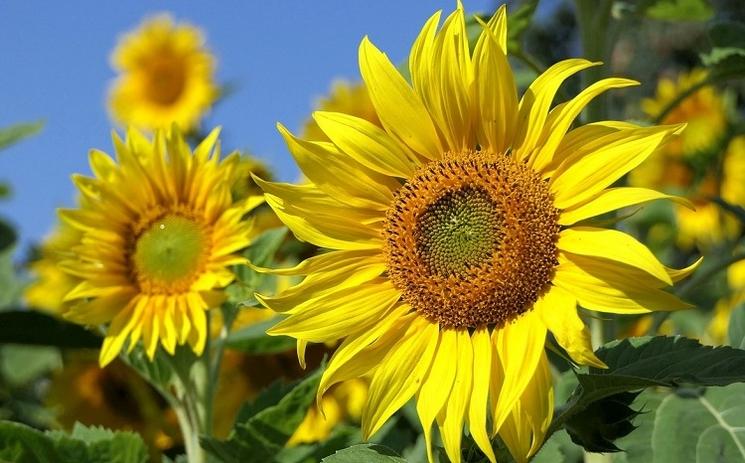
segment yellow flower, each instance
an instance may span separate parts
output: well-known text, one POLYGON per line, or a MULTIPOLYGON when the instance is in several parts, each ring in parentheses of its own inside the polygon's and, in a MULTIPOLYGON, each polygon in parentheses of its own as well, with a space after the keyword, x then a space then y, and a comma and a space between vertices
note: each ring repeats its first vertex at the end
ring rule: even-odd
POLYGON ((115 358, 129 338, 130 350, 142 338, 148 357, 153 358, 159 343, 171 354, 178 345, 188 343, 197 355, 202 353, 208 333, 205 311, 220 304, 224 298, 221 290, 235 278, 229 266, 243 263, 244 259, 234 253, 250 243, 251 223, 243 217, 263 200, 255 196, 234 201, 231 194, 234 173, 240 158, 236 153, 223 160, 219 159, 218 130, 214 130, 192 152, 175 127, 169 135, 159 130, 152 141, 135 130, 129 131, 126 141, 113 134, 117 162, 103 152, 94 150, 89 154, 94 177, 74 176, 73 180, 81 193, 80 208, 60 211, 60 217, 83 234, 79 244, 72 248, 75 256, 60 263, 67 272, 82 280, 65 298, 74 302, 66 316, 74 321, 90 325, 110 323, 100 354, 100 365, 105 365, 115 358))
POLYGON ((215 59, 204 46, 204 39, 200 30, 188 24, 175 24, 169 15, 162 15, 145 21, 138 30, 124 36, 112 54, 112 66, 120 75, 113 85, 109 97, 109 107, 112 117, 121 125, 132 125, 146 130, 166 129, 176 122, 182 129, 189 130, 196 128, 200 120, 208 111, 218 96, 218 91, 214 79, 215 59))
POLYGON ((180 441, 179 430, 175 415, 167 407, 166 403, 157 392, 124 363, 116 361, 104 369, 100 368, 94 358, 84 353, 73 353, 66 359, 64 368, 52 375, 46 399, 47 404, 56 412, 56 419, 63 428, 71 429, 77 421, 87 425, 97 425, 113 429, 134 431, 141 435, 152 452, 154 460, 159 460, 158 451, 168 449, 180 441))
POLYGON ((682 247, 690 247, 697 244, 705 247, 724 240, 736 238, 741 230, 741 223, 730 213, 725 211, 718 205, 710 201, 711 197, 720 197, 729 203, 735 205, 745 205, 745 136, 737 136, 730 141, 723 156, 721 167, 715 172, 711 172, 697 187, 693 197, 695 209, 691 209, 680 205, 675 205, 675 210, 678 226, 678 240, 682 247))
MULTIPOLYGON (((333 84, 329 97, 321 98, 316 106, 318 110, 342 113, 361 118, 379 126, 381 125, 377 114, 371 100, 368 92, 363 83, 350 83, 342 81, 338 81, 333 84)), ((304 138, 309 140, 328 141, 328 137, 311 117, 305 124, 302 134, 304 138)))
POLYGON ((745 261, 738 261, 727 268, 727 278, 730 291, 729 296, 721 299, 716 303, 713 315, 706 330, 707 340, 715 345, 721 345, 727 342, 729 323, 732 313, 737 307, 745 301, 745 261))
POLYGON ((54 231, 48 236, 40 247, 40 255, 39 259, 30 263, 29 268, 36 279, 24 291, 25 300, 32 307, 48 311, 61 316, 69 305, 64 300, 65 295, 79 283, 79 279, 65 272, 59 267, 59 263, 69 256, 71 248, 79 242, 82 236, 81 232, 67 224, 61 222, 54 231))
POLYGON ((626 79, 612 78, 597 82, 571 100, 551 110, 551 103, 563 80, 596 64, 579 58, 559 62, 535 80, 520 100, 506 55, 506 14, 503 6, 484 28, 471 54, 461 6, 438 29, 439 12, 427 22, 412 48, 409 63, 412 85, 408 84, 388 58, 365 37, 359 49, 360 70, 382 126, 342 113, 316 112, 314 117, 330 142, 300 140, 279 126, 309 185, 260 182, 268 203, 299 239, 330 250, 277 273, 307 275, 300 284, 274 297, 258 296, 265 306, 288 315, 268 332, 298 338, 301 363, 305 344, 342 341, 325 370, 318 391, 318 403, 331 386, 352 378, 370 377, 369 397, 362 411, 362 432, 366 439, 414 395, 431 462, 432 423, 437 422, 447 455, 458 463, 463 426, 492 463, 496 460, 489 439, 498 432, 518 461, 526 461, 540 446, 553 413, 552 381, 543 344, 549 331, 577 363, 604 367, 592 350, 589 333, 577 312, 577 304, 599 312, 641 313, 690 307, 662 289, 690 273, 696 265, 680 271, 664 267, 644 245, 623 232, 577 224, 586 219, 624 207, 670 196, 642 188, 607 188, 646 158, 682 126, 641 127, 614 121, 593 124, 570 130, 573 120, 591 99, 608 89, 637 84, 626 79))
MULTIPOLYGON (((673 157, 680 157, 692 155, 711 148, 720 140, 725 133, 727 125, 727 118, 725 101, 721 94, 712 86, 704 86, 686 98, 663 118, 661 123, 666 124, 687 123, 686 127, 679 136, 670 141, 663 149, 664 154, 673 157)), ((649 117, 655 118, 659 116, 665 108, 683 93, 707 78, 707 72, 702 69, 695 69, 690 72, 679 75, 677 81, 666 78, 661 79, 658 84, 657 92, 654 98, 646 99, 642 102, 642 108, 649 117)))

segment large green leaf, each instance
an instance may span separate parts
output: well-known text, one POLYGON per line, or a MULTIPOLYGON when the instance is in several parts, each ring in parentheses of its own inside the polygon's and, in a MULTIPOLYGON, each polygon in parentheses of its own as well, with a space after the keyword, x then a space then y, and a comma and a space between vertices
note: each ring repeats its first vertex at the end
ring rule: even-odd
MULTIPOLYGON (((725 346, 719 347, 704 346, 695 340, 678 337, 659 336, 627 339, 610 343, 597 351, 597 356, 608 365, 609 369, 585 368, 576 372, 579 384, 568 401, 560 410, 552 425, 552 431, 564 427, 568 429, 589 429, 588 416, 585 412, 592 406, 595 410, 612 407, 611 401, 617 401, 620 394, 654 386, 677 387, 682 385, 705 386, 721 386, 745 381, 745 351, 725 346)), ((614 435, 597 436, 611 442, 614 435)), ((601 429, 594 422, 595 429, 601 429)))
POLYGON ((0 129, 0 149, 6 148, 14 144, 23 139, 38 133, 42 128, 44 124, 40 121, 35 122, 17 124, 4 128, 0 129))
POLYGON ((41 312, 28 310, 9 310, 0 312, 0 344, 9 343, 18 344, 52 346, 67 348, 97 348, 101 346, 102 339, 83 327, 46 314, 41 312))
POLYGON ((323 369, 318 369, 295 387, 273 406, 253 406, 255 413, 250 417, 244 408, 241 418, 236 424, 228 439, 223 441, 212 438, 202 437, 200 441, 203 447, 208 453, 224 462, 259 463, 274 461, 275 456, 283 449, 289 439, 305 417, 309 407, 313 402, 323 369))
POLYGON ((734 384, 729 386, 680 390, 676 392, 646 391, 635 402, 644 408, 644 412, 634 421, 638 428, 634 433, 618 441, 618 445, 624 449, 626 453, 614 455, 613 461, 620 463, 696 463, 745 461, 745 384, 734 384))
POLYGON ((147 448, 139 435, 129 432, 115 432, 101 428, 84 426, 76 423, 72 435, 57 431, 44 433, 24 425, 12 422, 0 422, 0 461, 11 461, 15 463, 145 463, 148 459, 147 448))
POLYGON ((406 463, 406 461, 393 451, 381 445, 375 444, 360 444, 339 451, 332 455, 321 460, 322 463, 406 463))

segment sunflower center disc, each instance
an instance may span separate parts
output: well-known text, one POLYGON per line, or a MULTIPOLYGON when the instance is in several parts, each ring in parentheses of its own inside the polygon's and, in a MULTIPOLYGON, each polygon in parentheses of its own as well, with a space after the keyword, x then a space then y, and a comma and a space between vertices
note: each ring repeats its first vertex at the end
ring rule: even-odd
POLYGON ((165 106, 171 105, 177 101, 183 92, 185 84, 184 65, 178 57, 161 56, 149 63, 146 73, 147 78, 146 89, 148 97, 154 103, 165 106))
POLYGON ((176 215, 168 215, 156 221, 145 231, 138 238, 135 246, 134 261, 136 272, 141 284, 145 283, 151 287, 175 288, 179 284, 191 279, 200 269, 204 260, 205 248, 205 237, 201 226, 189 219, 176 215))
POLYGON ((402 291, 404 300, 423 315, 447 328, 473 328, 484 325, 501 326, 529 310, 549 285, 557 262, 558 214, 546 181, 532 169, 505 156, 488 156, 482 153, 467 152, 459 155, 451 155, 423 166, 398 192, 386 216, 385 245, 388 272, 394 285, 402 291))

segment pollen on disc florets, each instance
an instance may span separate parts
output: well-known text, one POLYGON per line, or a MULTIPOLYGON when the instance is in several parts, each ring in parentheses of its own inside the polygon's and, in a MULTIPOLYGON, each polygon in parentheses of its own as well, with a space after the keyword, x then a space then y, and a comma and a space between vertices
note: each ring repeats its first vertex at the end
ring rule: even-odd
POLYGON ((447 328, 471 328, 484 325, 501 326, 530 309, 550 283, 557 262, 558 214, 546 181, 530 167, 505 155, 496 155, 480 152, 467 152, 447 155, 441 160, 431 162, 424 166, 397 192, 391 207, 387 212, 384 233, 388 274, 396 287, 402 291, 404 300, 420 313, 447 328))

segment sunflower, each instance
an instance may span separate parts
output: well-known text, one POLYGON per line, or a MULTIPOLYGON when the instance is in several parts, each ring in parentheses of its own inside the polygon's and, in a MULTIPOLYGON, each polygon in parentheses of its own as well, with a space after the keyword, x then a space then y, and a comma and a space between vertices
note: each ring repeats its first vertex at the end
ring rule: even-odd
MULTIPOLYGON (((324 111, 338 112, 361 118, 379 126, 381 125, 374 107, 371 100, 368 92, 363 83, 354 83, 342 81, 333 82, 332 88, 329 95, 321 99, 317 102, 316 109, 324 111)), ((320 128, 314 119, 310 118, 305 124, 302 132, 303 138, 310 140, 328 141, 328 137, 320 128)))
POLYGON ((205 310, 218 306, 224 298, 222 289, 235 278, 228 266, 243 263, 244 259, 234 253, 249 245, 252 225, 244 216, 263 201, 257 195, 234 201, 231 194, 235 170, 240 158, 236 153, 220 161, 219 130, 212 131, 192 152, 175 126, 169 134, 158 130, 152 141, 135 130, 129 130, 126 141, 113 134, 117 161, 96 149, 90 153, 90 163, 95 177, 74 176, 73 180, 81 193, 80 208, 60 210, 61 218, 82 233, 81 241, 72 248, 73 256, 61 262, 61 268, 82 281, 64 299, 73 302, 65 315, 73 321, 90 325, 110 323, 100 354, 100 365, 111 363, 129 338, 129 350, 142 338, 148 356, 152 359, 159 343, 171 354, 178 345, 188 343, 197 355, 203 351, 208 332, 205 310))
POLYGON ((496 459, 489 439, 498 433, 517 460, 524 461, 539 449, 553 412, 552 382, 544 347, 549 331, 576 363, 604 367, 591 348, 589 334, 577 311, 577 305, 602 312, 641 313, 690 307, 662 289, 689 274, 696 265, 680 271, 667 268, 642 244, 623 232, 589 226, 586 219, 632 205, 670 196, 652 190, 610 186, 681 129, 681 125, 642 127, 611 120, 569 130, 575 118, 591 99, 606 90, 637 84, 624 78, 604 79, 551 110, 551 103, 560 84, 571 75, 598 64, 577 58, 560 62, 538 77, 519 100, 506 53, 506 12, 503 6, 483 29, 471 54, 466 32, 464 11, 460 5, 438 30, 440 12, 429 18, 410 51, 410 86, 389 59, 365 37, 358 50, 361 73, 382 126, 342 113, 318 112, 313 115, 330 142, 304 141, 279 126, 290 150, 310 184, 300 185, 259 181, 268 203, 299 239, 330 250, 276 273, 305 275, 305 280, 274 297, 257 296, 264 305, 287 316, 268 332, 297 338, 300 361, 306 344, 343 341, 330 360, 319 384, 318 403, 331 386, 356 377, 370 377, 369 395, 362 412, 363 437, 372 435, 414 395, 431 462, 432 425, 436 420, 448 457, 458 463, 463 426, 492 463, 496 459))
POLYGON ((113 67, 120 75, 111 88, 109 99, 109 109, 114 120, 123 125, 133 125, 147 130, 166 129, 174 122, 186 130, 193 130, 218 97, 218 90, 215 83, 215 59, 205 47, 203 35, 200 30, 188 24, 175 24, 169 15, 161 15, 145 21, 138 30, 128 34, 121 39, 111 58, 113 67))
POLYGON ((80 283, 79 279, 65 272, 59 267, 59 263, 69 255, 70 249, 80 241, 82 233, 78 230, 65 223, 60 223, 40 246, 40 257, 29 264, 29 268, 35 280, 24 290, 24 298, 30 306, 59 315, 63 314, 69 304, 64 301, 65 295, 80 283))
POLYGON ((100 368, 95 358, 85 352, 79 351, 66 356, 64 369, 54 372, 51 378, 45 402, 56 411, 56 419, 63 428, 69 430, 78 422, 88 425, 103 426, 112 429, 134 431, 141 435, 150 448, 153 459, 161 460, 158 453, 179 443, 181 439, 175 414, 167 408, 167 404, 151 386, 134 371, 122 362, 117 360, 104 369, 100 368))
MULTIPOLYGON (((711 148, 724 136, 727 128, 727 110, 724 96, 712 86, 707 85, 697 90, 683 100, 662 118, 661 123, 666 124, 687 123, 686 127, 679 136, 670 141, 664 148, 665 155, 676 157, 682 157, 692 155, 711 148)), ((658 118, 667 106, 685 92, 707 79, 707 71, 697 68, 687 73, 683 73, 678 76, 677 81, 667 78, 663 78, 659 81, 655 97, 646 99, 642 103, 642 109, 650 118, 658 118)))

